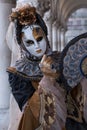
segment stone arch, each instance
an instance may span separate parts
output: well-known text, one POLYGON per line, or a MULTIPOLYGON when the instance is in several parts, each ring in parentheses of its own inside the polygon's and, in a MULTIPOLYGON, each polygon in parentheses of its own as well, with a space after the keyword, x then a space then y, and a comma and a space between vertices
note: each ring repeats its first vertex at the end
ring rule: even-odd
POLYGON ((69 14, 68 12, 67 15, 65 19, 66 23, 71 14, 75 12, 77 10, 83 8, 87 8, 87 3, 85 4, 83 4, 77 5, 73 7, 69 10, 69 14))

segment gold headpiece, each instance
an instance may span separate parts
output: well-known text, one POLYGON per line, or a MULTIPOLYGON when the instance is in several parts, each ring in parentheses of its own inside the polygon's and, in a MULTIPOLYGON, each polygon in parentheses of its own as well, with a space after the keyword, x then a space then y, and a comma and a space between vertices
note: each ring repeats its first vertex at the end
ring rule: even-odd
POLYGON ((36 22, 36 8, 35 7, 31 7, 29 4, 22 7, 18 8, 17 8, 12 12, 10 16, 10 20, 13 21, 17 19, 21 25, 28 25, 32 24, 36 22))

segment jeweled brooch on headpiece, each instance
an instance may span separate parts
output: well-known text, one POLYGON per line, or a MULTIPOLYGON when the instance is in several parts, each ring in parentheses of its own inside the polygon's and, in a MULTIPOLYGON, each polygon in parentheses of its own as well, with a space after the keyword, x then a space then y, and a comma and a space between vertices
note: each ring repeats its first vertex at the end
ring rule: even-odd
POLYGON ((27 5, 16 9, 14 9, 16 10, 12 12, 10 16, 11 21, 13 21, 17 19, 21 25, 27 25, 34 24, 36 21, 36 8, 34 7, 29 6, 31 5, 27 5))

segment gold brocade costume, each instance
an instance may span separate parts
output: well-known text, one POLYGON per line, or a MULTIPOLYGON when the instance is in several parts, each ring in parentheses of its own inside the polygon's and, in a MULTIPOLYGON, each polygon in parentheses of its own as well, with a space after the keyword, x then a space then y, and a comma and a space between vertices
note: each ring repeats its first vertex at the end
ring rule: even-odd
MULTIPOLYGON (((21 120, 19 126, 18 130, 35 130, 40 124, 39 125, 39 120, 40 106, 40 98, 37 91, 36 91, 31 98, 31 100, 30 98, 27 102, 27 106, 26 104, 23 115, 21 120)), ((33 85, 34 83, 35 85, 35 89, 37 85, 36 86, 37 82, 36 85, 34 81, 33 85)))
POLYGON ((67 94, 66 102, 67 110, 67 117, 72 119, 78 122, 82 123, 83 121, 83 110, 84 100, 84 96, 82 94, 82 89, 80 84, 74 88, 73 89, 72 91, 67 94))

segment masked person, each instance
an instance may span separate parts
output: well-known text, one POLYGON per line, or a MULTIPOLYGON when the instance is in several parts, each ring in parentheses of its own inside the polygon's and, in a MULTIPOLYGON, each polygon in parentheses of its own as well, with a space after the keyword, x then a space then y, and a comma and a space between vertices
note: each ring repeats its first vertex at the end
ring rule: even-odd
POLYGON ((41 79, 43 75, 40 69, 39 64, 43 55, 45 54, 49 55, 52 53, 47 37, 47 28, 44 22, 39 14, 37 13, 35 8, 27 4, 27 5, 22 6, 17 8, 15 8, 10 16, 11 22, 13 22, 15 26, 15 38, 20 48, 21 53, 21 57, 19 59, 19 56, 14 66, 8 67, 7 71, 9 76, 9 81, 12 91, 12 93, 15 98, 16 102, 17 102, 20 109, 23 113, 19 126, 18 130, 35 130, 39 125, 39 119, 40 103, 39 96, 36 91, 38 86, 38 84, 41 79))

